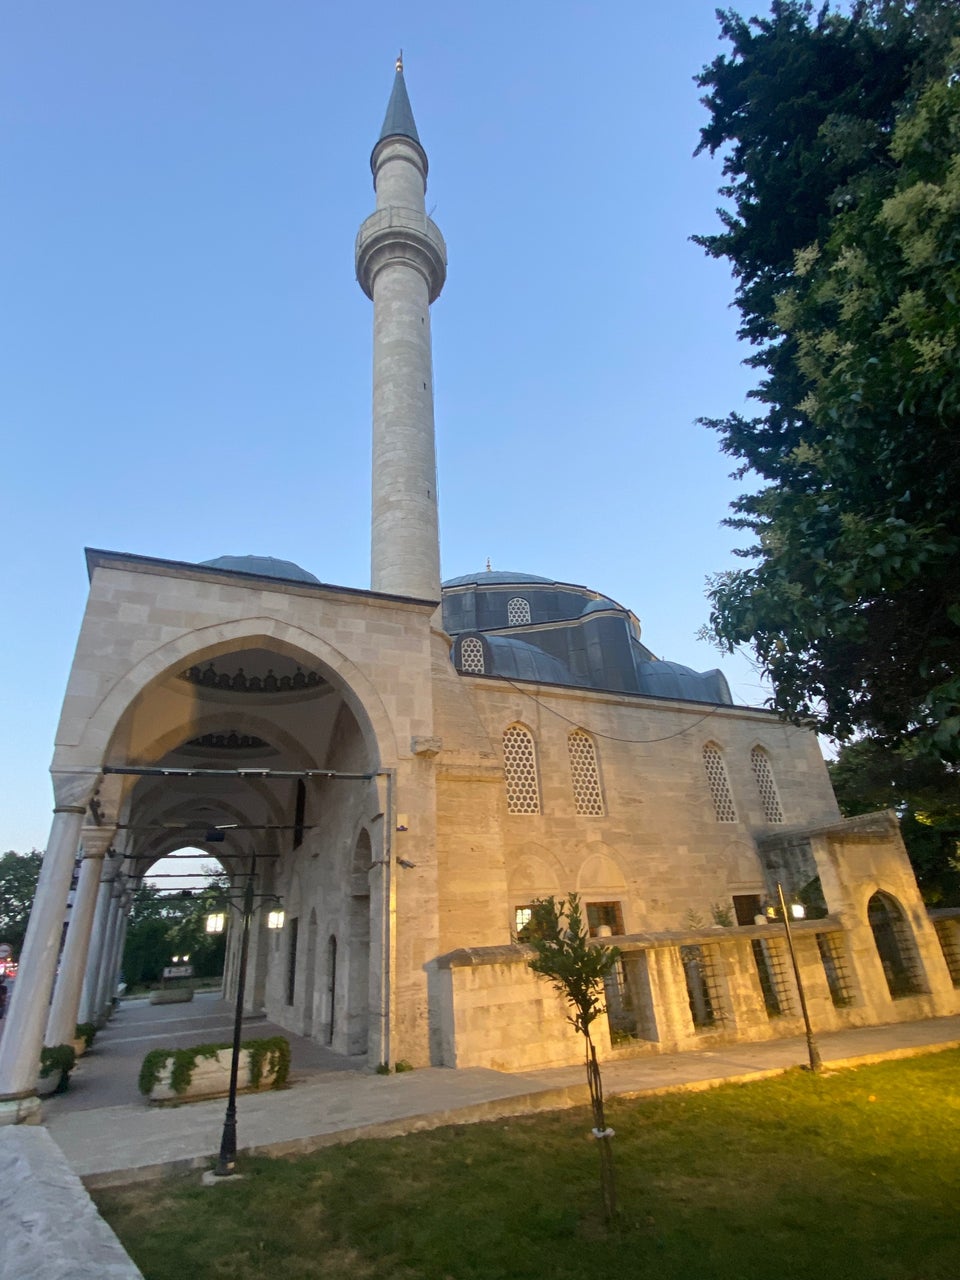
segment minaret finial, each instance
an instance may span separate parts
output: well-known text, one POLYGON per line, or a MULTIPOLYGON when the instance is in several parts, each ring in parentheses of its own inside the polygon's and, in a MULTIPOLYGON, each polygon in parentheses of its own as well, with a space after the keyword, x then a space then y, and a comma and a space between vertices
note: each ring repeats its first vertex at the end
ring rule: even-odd
POLYGON ((403 73, 403 58, 402 47, 399 52, 398 56, 396 60, 395 68, 398 73, 403 73))
POLYGON ((488 555, 486 562, 486 572, 492 572, 491 560, 488 555))

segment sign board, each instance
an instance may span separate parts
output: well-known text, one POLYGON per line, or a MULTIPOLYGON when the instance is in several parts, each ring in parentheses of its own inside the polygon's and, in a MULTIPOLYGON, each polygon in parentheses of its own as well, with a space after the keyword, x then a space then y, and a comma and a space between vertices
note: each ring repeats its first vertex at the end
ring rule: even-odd
POLYGON ((194 974, 194 969, 192 965, 186 964, 187 965, 168 966, 163 969, 162 974, 163 979, 186 978, 191 978, 194 974))

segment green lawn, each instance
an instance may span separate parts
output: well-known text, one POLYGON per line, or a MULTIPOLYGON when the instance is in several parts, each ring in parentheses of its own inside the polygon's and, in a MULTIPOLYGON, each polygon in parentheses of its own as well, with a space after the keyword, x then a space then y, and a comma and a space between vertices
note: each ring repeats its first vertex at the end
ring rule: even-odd
POLYGON ((601 1221, 597 1157, 587 1110, 438 1130, 404 1138, 364 1141, 295 1159, 246 1159, 244 1181, 202 1189, 197 1176, 96 1194, 99 1206, 148 1280, 264 1277, 381 1280, 615 1280, 622 1277, 687 1280, 956 1280, 960 1266, 960 1050, 819 1076, 800 1071, 766 1081, 650 1100, 610 1102, 622 1219, 610 1230, 601 1221))

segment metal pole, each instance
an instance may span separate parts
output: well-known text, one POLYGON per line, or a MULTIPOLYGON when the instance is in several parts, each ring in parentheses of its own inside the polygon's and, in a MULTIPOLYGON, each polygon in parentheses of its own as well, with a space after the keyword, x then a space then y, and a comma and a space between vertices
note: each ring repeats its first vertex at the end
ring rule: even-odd
POLYGON ((228 1100, 217 1166, 214 1172, 216 1176, 233 1176, 236 1171, 237 1133, 236 1118, 236 1099, 246 972, 250 924, 253 912, 254 880, 256 857, 253 853, 242 905, 242 928, 230 1078, 228 1100))
POLYGON ((805 1027, 809 1060, 809 1068, 813 1073, 822 1070, 822 1061, 819 1049, 815 1040, 809 1016, 802 979, 795 951, 790 923, 781 883, 777 881, 777 894, 797 987, 801 1009, 805 1027))

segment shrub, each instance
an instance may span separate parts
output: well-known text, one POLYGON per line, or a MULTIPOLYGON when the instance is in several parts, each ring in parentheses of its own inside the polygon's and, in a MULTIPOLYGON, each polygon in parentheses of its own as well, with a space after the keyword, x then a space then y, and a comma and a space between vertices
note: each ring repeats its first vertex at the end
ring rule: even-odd
POLYGON ((39 1075, 44 1078, 48 1078, 56 1072, 61 1072, 60 1082, 55 1092, 60 1093, 66 1091, 69 1081, 69 1075, 76 1063, 76 1056, 73 1045, 61 1045, 50 1047, 44 1046, 41 1050, 39 1075))

